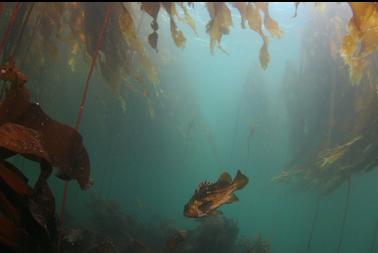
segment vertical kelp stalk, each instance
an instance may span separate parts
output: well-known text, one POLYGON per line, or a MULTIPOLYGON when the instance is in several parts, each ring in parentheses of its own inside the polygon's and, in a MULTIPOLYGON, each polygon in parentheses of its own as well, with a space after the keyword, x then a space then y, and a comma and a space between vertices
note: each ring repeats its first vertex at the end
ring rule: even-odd
POLYGON ((345 224, 348 212, 350 199, 351 185, 351 178, 349 175, 347 186, 347 193, 345 202, 344 213, 341 228, 339 240, 337 250, 336 252, 339 253, 341 252, 341 248, 343 239, 345 224))
POLYGON ((242 106, 242 103, 243 99, 241 99, 243 95, 243 88, 242 88, 240 93, 238 107, 237 106, 237 111, 235 115, 236 116, 235 123, 233 131, 233 136, 231 148, 229 161, 229 165, 227 166, 231 166, 232 158, 233 160, 233 155, 235 147, 236 137, 238 132, 239 126, 240 115, 242 106))
MULTIPOLYGON (((96 60, 103 43, 104 37, 105 32, 109 21, 112 8, 112 4, 110 3, 109 3, 106 10, 106 13, 102 27, 101 27, 97 42, 96 49, 93 56, 92 55, 92 60, 89 72, 86 80, 84 86, 84 90, 83 92, 79 110, 76 121, 75 128, 78 131, 80 127, 81 120, 88 93, 89 83, 91 79, 96 62, 96 60)), ((68 185, 68 181, 66 181, 64 185, 64 190, 60 216, 61 226, 60 230, 63 231, 64 225, 64 213, 67 201, 68 185)), ((61 235, 59 238, 59 242, 58 246, 60 250, 60 242, 62 238, 61 239, 61 235)))
POLYGON ((255 125, 252 125, 250 128, 247 140, 247 155, 246 168, 248 168, 250 155, 250 147, 252 139, 255 133, 255 125))
POLYGON ((215 141, 213 136, 210 131, 210 130, 207 125, 203 125, 204 130, 204 134, 207 141, 210 147, 212 153, 215 160, 218 165, 219 168, 223 168, 224 164, 221 159, 219 155, 215 141))
POLYGON ((37 32, 37 27, 39 26, 41 17, 41 14, 39 14, 36 19, 34 25, 33 23, 32 29, 33 29, 31 34, 30 41, 28 44, 26 49, 23 55, 22 61, 20 65, 21 67, 21 69, 23 69, 27 58, 28 56, 32 45, 36 34, 37 32))
POLYGON ((331 72, 331 89, 329 105, 328 125, 327 134, 327 146, 330 147, 332 142, 333 126, 334 126, 335 116, 335 98, 336 86, 335 81, 334 72, 331 72))
MULTIPOLYGON (((0 56, 3 54, 3 62, 5 58, 5 53, 4 55, 3 53, 4 49, 8 43, 11 31, 13 30, 17 15, 19 11, 21 6, 20 2, 17 2, 13 9, 11 16, 10 16, 6 30, 1 41, 0 48, 0 56)), ((0 100, 4 97, 6 88, 6 86, 4 85, 2 85, 2 88, 0 92, 0 100)), ((6 82, 4 81, 3 81, 3 84, 6 82)))
POLYGON ((320 202, 320 194, 317 198, 316 203, 314 215, 311 227, 310 234, 306 249, 306 253, 309 253, 310 251, 312 241, 314 232, 315 230, 315 226, 317 222, 318 218, 320 202))
POLYGON ((2 39, 0 46, 0 57, 3 52, 8 42, 10 34, 13 29, 16 19, 16 18, 21 6, 20 2, 17 2, 13 10, 11 15, 5 32, 2 39))
POLYGON ((28 22, 33 9, 35 4, 36 3, 32 2, 29 7, 25 16, 22 22, 20 31, 16 40, 12 47, 10 52, 10 56, 13 58, 16 58, 17 49, 19 48, 19 45, 24 34, 25 28, 28 22))
POLYGON ((373 233, 373 239, 372 241, 370 253, 374 253, 375 246, 378 233, 378 218, 377 218, 373 233))
POLYGON ((279 194, 277 203, 278 203, 276 208, 274 209, 272 223, 271 221, 272 227, 272 240, 273 242, 275 237, 276 239, 277 232, 279 229, 279 218, 283 216, 280 214, 282 206, 282 202, 283 202, 286 195, 285 191, 281 191, 279 194))
POLYGON ((184 142, 185 142, 184 145, 183 162, 184 165, 185 163, 189 147, 190 138, 192 134, 193 128, 194 130, 195 123, 194 119, 190 121, 187 126, 187 129, 184 142))
POLYGON ((250 135, 247 140, 247 155, 246 164, 246 168, 250 167, 248 166, 249 164, 250 148, 250 142, 251 140, 250 135))
MULTIPOLYGON (((107 198, 105 199, 109 199, 111 195, 112 186, 113 186, 115 170, 116 170, 114 164, 115 166, 115 159, 113 158, 109 164, 109 168, 108 168, 110 172, 109 174, 107 185, 105 183, 104 187, 103 192, 104 190, 104 196, 107 198)), ((109 153, 108 158, 112 157, 111 155, 114 151, 114 146, 115 138, 117 138, 113 135, 115 135, 113 132, 111 139, 111 143, 110 143, 108 151, 109 153)), ((114 113, 110 114, 113 115, 113 114, 114 113)), ((105 174, 104 177, 105 179, 105 174)))

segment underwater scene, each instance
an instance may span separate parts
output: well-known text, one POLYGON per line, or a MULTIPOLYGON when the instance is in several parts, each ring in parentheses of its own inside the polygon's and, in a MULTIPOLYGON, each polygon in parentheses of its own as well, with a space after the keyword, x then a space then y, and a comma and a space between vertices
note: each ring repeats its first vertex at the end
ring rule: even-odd
POLYGON ((305 3, 301 2, 53 2, 0 2, 0 253, 333 253, 378 253, 378 4, 374 2, 305 3))

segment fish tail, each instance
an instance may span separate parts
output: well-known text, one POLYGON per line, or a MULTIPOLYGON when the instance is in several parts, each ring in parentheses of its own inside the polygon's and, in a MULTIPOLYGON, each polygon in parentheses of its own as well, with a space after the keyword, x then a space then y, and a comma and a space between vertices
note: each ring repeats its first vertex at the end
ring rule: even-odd
POLYGON ((237 174, 234 179, 232 183, 236 185, 237 190, 239 190, 243 188, 248 184, 249 180, 250 179, 239 171, 241 170, 238 170, 237 174))

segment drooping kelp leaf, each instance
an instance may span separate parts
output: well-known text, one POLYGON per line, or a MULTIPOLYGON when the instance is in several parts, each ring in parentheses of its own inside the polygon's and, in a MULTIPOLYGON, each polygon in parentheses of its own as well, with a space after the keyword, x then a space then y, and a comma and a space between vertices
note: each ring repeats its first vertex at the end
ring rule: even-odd
POLYGON ((194 20, 189 13, 189 12, 183 2, 178 2, 179 5, 183 11, 184 12, 184 16, 183 17, 179 16, 178 18, 182 21, 189 25, 195 34, 198 35, 196 27, 196 24, 194 20))
POLYGON ((128 8, 122 4, 123 10, 120 15, 119 18, 119 24, 124 38, 130 48, 138 52, 143 52, 144 48, 142 43, 138 37, 137 31, 136 31, 134 22, 132 18, 132 16, 128 8))
POLYGON ((340 55, 343 57, 345 63, 349 65, 350 69, 350 77, 353 83, 358 84, 361 80, 367 65, 369 62, 369 58, 373 52, 377 49, 378 45, 378 7, 376 3, 364 2, 348 2, 353 15, 348 24, 348 34, 344 37, 340 55))
MULTIPOLYGON (((139 67, 145 72, 148 79, 152 84, 157 85, 159 82, 157 71, 155 67, 150 60, 144 47, 142 42, 138 36, 138 32, 136 30, 130 11, 128 7, 123 4, 123 11, 119 18, 120 27, 125 40, 130 48, 135 51, 135 52, 139 57, 139 67)), ((135 71, 137 76, 138 71, 135 71)))
POLYGON ((295 2, 294 4, 295 10, 294 15, 291 17, 294 18, 297 16, 298 7, 300 3, 301 2, 295 2))
POLYGON ((58 122, 52 119, 46 114, 42 110, 39 105, 31 102, 29 94, 25 86, 26 79, 10 62, 0 68, 4 71, 1 72, 0 79, 11 82, 10 88, 4 101, 0 102, 0 130, 2 146, 3 149, 22 154, 38 161, 43 160, 59 169, 59 176, 64 179, 76 179, 83 190, 92 185, 89 178, 90 174, 90 164, 88 155, 82 141, 81 135, 74 129, 58 122))
POLYGON ((269 11, 269 7, 267 2, 256 2, 256 7, 261 10, 264 14, 264 25, 265 27, 273 37, 279 38, 283 35, 283 31, 280 28, 278 24, 275 20, 271 18, 269 11))
POLYGON ((46 180, 51 176, 52 169, 49 163, 42 161, 40 164, 41 171, 38 180, 35 185, 33 189, 33 193, 28 202, 28 208, 31 214, 34 219, 43 229, 46 235, 51 239, 56 239, 57 233, 57 229, 55 215, 55 199, 53 194, 46 180))
POLYGON ((180 30, 178 30, 177 26, 173 19, 171 19, 170 22, 170 26, 172 37, 173 38, 175 43, 177 47, 182 48, 184 47, 185 43, 186 40, 182 31, 180 30))
POLYGON ((270 56, 268 51, 268 47, 269 41, 268 37, 263 33, 262 28, 262 23, 260 14, 259 10, 254 4, 250 3, 249 3, 246 8, 245 17, 248 22, 249 27, 253 30, 259 34, 263 41, 263 44, 260 50, 259 56, 260 64, 263 69, 266 69, 268 64, 270 60, 270 56))
POLYGON ((10 123, 7 123, 0 125, 0 148, 1 146, 0 154, 4 153, 4 149, 11 151, 17 154, 25 155, 30 157, 34 160, 38 161, 43 159, 47 161, 50 161, 49 155, 46 152, 42 143, 42 138, 40 134, 36 131, 32 129, 25 127, 21 125, 10 123))
POLYGON ((29 110, 19 119, 15 123, 31 128, 39 132, 43 141, 43 146, 49 156, 50 160, 48 160, 52 166, 57 167, 59 170, 58 176, 63 179, 68 180, 73 179, 77 180, 82 189, 86 189, 91 186, 90 175, 90 164, 87 152, 83 144, 81 135, 74 129, 58 122, 52 119, 36 104, 31 104, 29 110))
POLYGON ((158 51, 157 47, 158 39, 158 33, 154 31, 154 32, 151 33, 148 37, 148 41, 151 47, 157 51, 158 51))
POLYGON ((148 14, 156 21, 160 10, 160 2, 142 2, 141 5, 141 9, 148 14))
POLYGON ((31 195, 32 193, 32 189, 27 185, 28 181, 26 177, 15 167, 11 164, 5 161, 0 161, 0 180, 1 180, 6 184, 14 191, 21 196, 27 197, 31 195))
POLYGON ((54 197, 47 183, 47 180, 51 173, 52 169, 50 165, 45 161, 41 161, 41 173, 35 186, 32 190, 27 184, 27 180, 23 174, 15 167, 9 163, 2 161, 0 164, 0 203, 0 218, 4 218, 7 220, 0 220, 1 229, 0 230, 0 249, 4 244, 13 249, 26 247, 29 250, 19 249, 15 252, 35 252, 39 251, 48 252, 52 252, 52 246, 57 238, 57 224, 55 216, 55 202, 54 197), (11 228, 7 224, 8 219, 13 225, 11 228), (21 236, 17 236, 16 231, 21 231, 21 236), (9 243, 14 239, 18 244, 9 243), (8 232, 2 230, 9 229, 8 232))
POLYGON ((13 222, 5 216, 0 214, 0 245, 4 245, 14 252, 26 252, 26 249, 31 245, 27 242, 27 238, 25 233, 22 228, 19 227, 13 222))
POLYGON ((208 12, 210 16, 210 20, 206 26, 206 30, 210 37, 210 48, 212 53, 215 47, 221 48, 220 44, 223 35, 229 34, 232 25, 232 21, 231 12, 225 3, 221 2, 207 2, 206 5, 208 12))
POLYGON ((264 33, 262 31, 262 23, 260 13, 258 9, 254 4, 250 3, 248 3, 246 8, 245 17, 248 22, 249 27, 256 32, 262 37, 265 37, 264 33))
POLYGON ((245 28, 246 15, 248 3, 246 2, 234 2, 232 3, 233 7, 234 7, 239 11, 241 18, 241 27, 244 28, 245 28))
POLYGON ((186 40, 184 35, 182 31, 178 29, 174 19, 174 16, 177 16, 177 13, 176 8, 174 3, 170 2, 163 2, 162 5, 168 14, 170 18, 170 28, 172 37, 177 47, 182 48, 184 47, 185 41, 186 40))
POLYGON ((160 6, 161 6, 160 2, 142 2, 141 5, 141 10, 145 12, 150 15, 153 19, 151 23, 151 27, 153 30, 153 31, 148 37, 148 41, 151 47, 157 51, 158 34, 157 31, 159 28, 157 21, 157 18, 160 10, 160 6))
POLYGON ((260 50, 259 56, 260 64, 263 69, 266 69, 270 60, 270 55, 268 51, 268 44, 269 42, 268 37, 264 36, 263 39, 264 42, 260 50))
POLYGON ((5 216, 14 223, 18 224, 20 221, 20 213, 18 209, 9 201, 5 193, 1 191, 0 192, 0 204, 1 202, 0 210, 0 214, 5 216))

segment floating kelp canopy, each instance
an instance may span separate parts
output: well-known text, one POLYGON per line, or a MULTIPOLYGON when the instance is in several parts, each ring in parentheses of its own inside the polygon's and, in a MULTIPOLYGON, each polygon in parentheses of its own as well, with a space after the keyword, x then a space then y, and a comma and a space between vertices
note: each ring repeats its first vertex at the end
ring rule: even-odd
MULTIPOLYGON (((299 185, 302 189, 308 187, 319 191, 324 194, 330 193, 356 173, 365 173, 378 166, 378 97, 376 91, 377 75, 372 71, 367 78, 362 79, 360 87, 351 85, 353 81, 347 78, 347 69, 336 49, 340 47, 342 34, 345 32, 342 25, 347 18, 343 11, 336 5, 325 10, 321 15, 317 14, 318 19, 313 19, 306 27, 303 42, 302 59, 298 70, 289 65, 285 74, 283 88, 288 111, 290 135, 293 151, 293 160, 281 174, 274 178, 275 182, 285 181, 299 185)), ((378 55, 375 53, 370 56, 370 69, 378 69, 378 55)))
MULTIPOLYGON (((196 22, 190 15, 191 9, 202 5, 195 3, 159 2, 125 3, 91 3, 69 2, 67 3, 1 3, 1 19, 4 33, 9 32, 10 39, 6 45, 2 45, 7 53, 3 59, 7 59, 8 54, 13 52, 24 64, 19 66, 28 66, 28 75, 32 79, 39 74, 49 65, 58 65, 67 66, 66 71, 76 71, 84 66, 80 62, 88 62, 94 53, 99 32, 108 7, 111 8, 110 20, 104 39, 104 44, 99 53, 100 55, 98 63, 101 74, 117 95, 121 98, 121 87, 125 85, 131 87, 140 84, 153 83, 153 93, 147 85, 142 86, 145 91, 140 94, 153 94, 158 96, 161 92, 158 86, 159 80, 156 66, 151 59, 151 47, 159 54, 159 29, 158 18, 161 13, 166 13, 169 17, 169 25, 172 38, 177 47, 183 48, 187 39, 182 31, 178 28, 177 20, 186 24, 196 33, 198 29, 196 22), (151 26, 152 31, 147 37, 140 31, 147 26, 151 26), (146 14, 151 22, 143 22, 146 14), (13 19, 14 25, 6 27, 13 19)), ((269 9, 270 5, 266 2, 208 2, 204 5, 210 16, 205 28, 210 38, 209 45, 212 53, 216 48, 223 50, 221 44, 222 36, 230 34, 235 21, 231 15, 231 10, 236 9, 240 15, 239 23, 243 29, 247 27, 260 35, 263 43, 260 49, 259 60, 262 68, 266 69, 271 58, 268 50, 269 38, 267 32, 274 38, 279 38, 283 36, 283 32, 279 25, 270 15, 269 9)), ((349 5, 353 15, 349 20, 348 31, 344 31, 342 36, 338 38, 342 43, 336 53, 342 56, 343 61, 348 65, 351 79, 355 83, 360 83, 364 76, 368 78, 371 74, 372 56, 378 45, 378 8, 376 3, 354 3, 350 2, 349 5)), ((343 4, 339 4, 337 8, 342 8, 343 4)), ((297 9, 299 3, 294 4, 297 9)))

